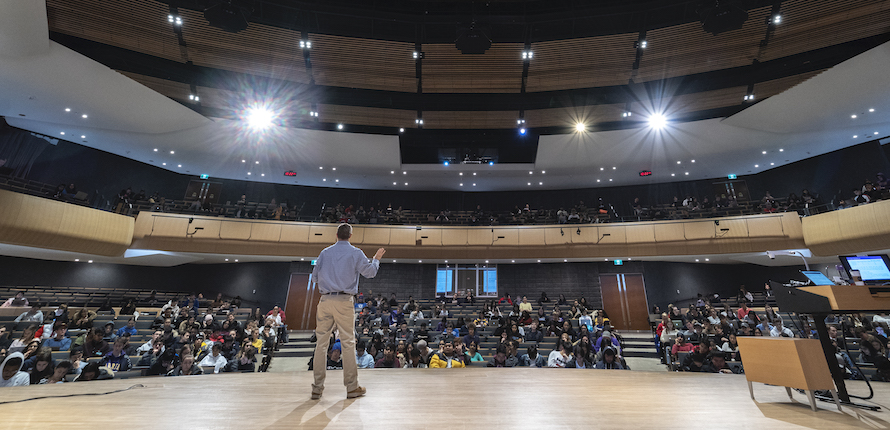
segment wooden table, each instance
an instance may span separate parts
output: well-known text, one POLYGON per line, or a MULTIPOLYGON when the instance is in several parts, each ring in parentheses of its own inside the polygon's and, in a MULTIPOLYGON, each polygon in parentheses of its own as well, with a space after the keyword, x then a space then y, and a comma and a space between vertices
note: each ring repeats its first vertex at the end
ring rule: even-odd
POLYGON ((841 408, 837 392, 819 341, 812 339, 797 339, 777 337, 738 337, 739 351, 744 359, 745 374, 752 400, 754 400, 754 395, 752 382, 759 382, 772 385, 784 386, 789 397, 793 399, 791 388, 802 389, 806 391, 812 410, 816 412, 814 390, 830 390, 839 411, 841 408))

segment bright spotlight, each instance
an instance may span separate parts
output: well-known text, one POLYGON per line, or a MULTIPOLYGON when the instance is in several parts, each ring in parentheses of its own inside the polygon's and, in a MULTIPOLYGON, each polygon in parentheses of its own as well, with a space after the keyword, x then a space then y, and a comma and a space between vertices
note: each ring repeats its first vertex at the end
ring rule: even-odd
POLYGON ((585 131, 586 127, 587 126, 583 123, 578 122, 575 126, 576 131, 581 132, 585 131))
POLYGON ((494 164, 494 163, 493 161, 489 161, 488 165, 489 164, 491 166, 495 165, 494 164))
POLYGON ((444 163, 445 166, 448 166, 449 164, 448 160, 447 162, 446 160, 444 163))
POLYGON ((667 123, 667 119, 661 114, 653 114, 648 118, 649 126, 655 129, 660 129, 664 127, 667 123))
POLYGON ((265 108, 256 107, 247 109, 247 121, 250 127, 256 130, 262 130, 267 128, 272 125, 274 117, 273 113, 265 108))
POLYGON ((522 136, 523 135, 526 133, 526 129, 524 128, 520 128, 519 132, 522 136))

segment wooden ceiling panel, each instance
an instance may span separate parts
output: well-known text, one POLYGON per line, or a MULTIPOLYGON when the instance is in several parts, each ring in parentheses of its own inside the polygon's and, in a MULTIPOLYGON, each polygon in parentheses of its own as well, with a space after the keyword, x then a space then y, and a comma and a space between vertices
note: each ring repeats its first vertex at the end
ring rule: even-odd
POLYGON ((183 62, 177 39, 167 21, 168 9, 166 4, 150 0, 124 0, 100 2, 93 0, 46 0, 49 30, 78 37, 175 61, 183 62))
POLYGON ((619 85, 627 84, 635 57, 634 41, 638 38, 636 34, 620 34, 607 36, 543 42, 532 44, 534 57, 529 66, 527 92, 547 91, 619 85))
POLYGON ((412 55, 413 45, 409 43, 355 38, 320 34, 309 35, 312 45, 311 59, 315 81, 321 85, 409 92, 416 92, 415 65, 412 55))
POLYGON ((530 127, 574 127, 577 123, 582 122, 586 124, 590 127, 597 123, 604 122, 616 121, 621 119, 621 115, 624 110, 624 104, 605 104, 599 105, 576 107, 529 110, 525 112, 526 124, 530 127))
POLYGON ((516 111, 426 111, 424 114, 424 127, 431 129, 503 129, 515 127, 518 114, 516 111))
POLYGON ((298 82, 309 82, 299 44, 299 32, 253 23, 246 29, 236 34, 227 32, 209 25, 201 13, 183 9, 183 36, 188 47, 189 56, 196 65, 216 68, 254 75, 298 82))
POLYGON ((379 108, 335 105, 319 104, 320 120, 324 122, 391 127, 413 127, 416 116, 416 111, 379 108))
POLYGON ((647 31, 648 46, 644 51, 636 82, 644 82, 742 66, 750 65, 758 53, 759 42, 765 37, 770 8, 762 8, 749 11, 749 18, 741 29, 727 32, 715 36, 702 30, 700 23, 696 22, 647 31))
POLYGON ((523 48, 522 43, 494 43, 490 49, 481 55, 466 55, 457 50, 453 44, 432 44, 422 45, 425 56, 423 63, 423 91, 430 93, 518 93, 521 88, 522 71, 523 67, 521 55, 523 48))
POLYGON ((776 95, 790 89, 795 86, 811 78, 829 69, 822 69, 824 70, 813 71, 798 75, 762 82, 755 85, 755 94, 759 100, 760 99, 776 95))
POLYGON ((766 61, 880 34, 890 31, 890 2, 869 0, 790 0, 782 3, 782 23, 776 27, 775 31, 764 51, 762 61, 766 61))

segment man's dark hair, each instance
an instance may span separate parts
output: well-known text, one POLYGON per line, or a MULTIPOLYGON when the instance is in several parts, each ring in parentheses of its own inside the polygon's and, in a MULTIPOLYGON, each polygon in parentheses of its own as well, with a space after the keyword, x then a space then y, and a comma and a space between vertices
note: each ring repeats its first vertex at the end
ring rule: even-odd
POLYGON ((86 365, 83 369, 80 375, 84 375, 88 373, 92 373, 95 375, 92 380, 97 379, 100 373, 100 367, 98 362, 91 362, 86 365))
POLYGON ((337 238, 340 240, 348 240, 352 234, 352 226, 347 223, 343 223, 338 226, 337 233, 337 238))
POLYGON ((386 343, 385 348, 383 349, 388 349, 394 351, 396 350, 396 348, 394 344, 390 342, 391 343, 386 343))
POLYGON ((363 340, 359 340, 356 344, 356 351, 358 352, 365 351, 366 347, 366 342, 363 340))
POLYGON ((63 360, 56 364, 56 369, 60 368, 69 369, 69 371, 72 367, 72 363, 71 362, 67 360, 63 360))
POLYGON ((712 359, 718 357, 724 360, 725 361, 726 360, 726 356, 724 352, 720 351, 712 351, 708 356, 709 359, 712 359))
POLYGON ((412 348, 409 354, 410 354, 411 357, 414 357, 419 358, 421 355, 419 349, 415 348, 412 348))
POLYGON ((6 362, 5 366, 11 366, 19 368, 23 362, 22 358, 18 357, 13 357, 15 358, 11 358, 6 362))
POLYGON ((527 352, 530 357, 534 355, 536 356, 537 354, 537 346, 535 345, 529 345, 527 349, 527 352))
POLYGON ((500 344, 502 345, 498 345, 496 349, 496 354, 500 353, 504 353, 502 354, 506 355, 506 348, 504 344, 500 344))

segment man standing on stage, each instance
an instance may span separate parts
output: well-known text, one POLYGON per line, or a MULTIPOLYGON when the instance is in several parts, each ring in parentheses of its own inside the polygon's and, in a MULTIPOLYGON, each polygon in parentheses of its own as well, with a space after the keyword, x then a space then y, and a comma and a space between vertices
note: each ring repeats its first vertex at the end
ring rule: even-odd
POLYGON ((366 388, 358 386, 354 330, 354 296, 358 291, 359 275, 369 278, 376 276, 380 261, 385 252, 384 248, 379 248, 373 258, 369 260, 362 251, 349 243, 352 233, 352 225, 344 223, 339 225, 337 232, 337 243, 322 250, 318 258, 312 276, 313 282, 316 283, 321 296, 317 309, 316 346, 314 357, 314 382, 312 386, 311 399, 319 399, 323 393, 326 368, 319 363, 326 363, 328 346, 334 327, 338 327, 342 351, 344 381, 347 391, 347 398, 362 397, 366 392, 366 388))

